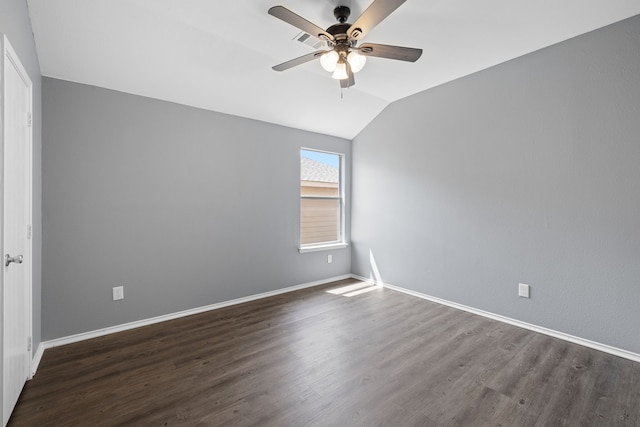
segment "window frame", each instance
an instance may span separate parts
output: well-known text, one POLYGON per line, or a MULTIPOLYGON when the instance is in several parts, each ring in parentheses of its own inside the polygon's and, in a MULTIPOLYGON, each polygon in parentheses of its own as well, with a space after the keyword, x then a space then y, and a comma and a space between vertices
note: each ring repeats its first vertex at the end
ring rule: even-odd
POLYGON ((303 253, 344 248, 348 246, 346 239, 346 211, 345 188, 345 153, 335 152, 313 148, 303 147, 299 147, 298 164, 299 168, 298 179, 299 183, 298 188, 299 207, 298 240, 299 253, 303 253), (338 200, 339 204, 339 235, 337 240, 311 243, 305 244, 301 243, 302 235, 301 227, 302 225, 302 212, 301 203, 303 199, 322 200, 338 200), (338 166, 338 196, 304 196, 302 193, 302 156, 303 151, 310 151, 338 156, 339 163, 338 166))

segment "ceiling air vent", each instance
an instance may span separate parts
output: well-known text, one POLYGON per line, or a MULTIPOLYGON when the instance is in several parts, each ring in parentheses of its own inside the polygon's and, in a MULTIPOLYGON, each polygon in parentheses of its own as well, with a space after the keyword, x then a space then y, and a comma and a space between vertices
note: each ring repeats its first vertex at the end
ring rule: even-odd
POLYGON ((312 47, 314 49, 318 49, 324 46, 325 46, 325 42, 318 39, 305 32, 301 32, 293 39, 296 40, 302 43, 312 47))

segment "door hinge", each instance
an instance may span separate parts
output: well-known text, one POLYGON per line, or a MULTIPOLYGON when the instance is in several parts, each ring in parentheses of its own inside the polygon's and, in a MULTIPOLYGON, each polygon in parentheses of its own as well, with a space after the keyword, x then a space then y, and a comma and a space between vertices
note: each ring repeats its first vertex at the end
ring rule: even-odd
POLYGON ((30 335, 27 340, 27 351, 31 351, 32 349, 32 338, 30 335))
POLYGON ((33 225, 29 224, 27 226, 27 239, 31 239, 32 237, 32 226, 33 225))
POLYGON ((27 126, 30 127, 32 126, 32 114, 33 113, 29 112, 27 114, 27 126))

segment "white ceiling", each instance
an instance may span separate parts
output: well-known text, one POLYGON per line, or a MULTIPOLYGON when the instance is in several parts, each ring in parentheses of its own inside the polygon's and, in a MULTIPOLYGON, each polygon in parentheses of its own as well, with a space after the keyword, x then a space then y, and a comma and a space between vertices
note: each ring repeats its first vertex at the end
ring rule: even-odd
POLYGON ((415 64, 370 57, 366 66, 356 77, 356 85, 342 94, 338 84, 314 61, 283 72, 272 71, 271 66, 311 52, 312 48, 294 40, 299 30, 267 14, 269 7, 281 4, 323 28, 334 25, 333 8, 339 4, 352 7, 351 23, 370 4, 372 0, 239 0, 227 2, 203 0, 28 0, 42 75, 169 101, 306 130, 352 139, 391 102, 410 95, 640 13, 640 0, 409 0, 360 41, 423 48, 423 55, 415 64))

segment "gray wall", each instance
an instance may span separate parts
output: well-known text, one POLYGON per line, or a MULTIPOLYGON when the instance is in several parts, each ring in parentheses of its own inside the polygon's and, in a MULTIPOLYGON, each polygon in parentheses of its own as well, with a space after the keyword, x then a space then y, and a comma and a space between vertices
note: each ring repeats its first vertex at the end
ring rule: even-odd
POLYGON ((357 274, 369 277, 372 271, 371 254, 384 282, 617 347, 640 353, 640 169, 640 16, 616 24, 393 103, 353 141, 352 270, 357 274), (517 298, 518 282, 532 285, 532 299, 517 298))
POLYGON ((26 0, 1 0, 0 5, 0 32, 6 35, 28 73, 33 83, 33 197, 32 205, 33 213, 33 310, 33 349, 34 353, 41 340, 41 300, 42 228, 42 191, 41 160, 42 149, 41 124, 42 97, 41 92, 41 75, 26 0))
POLYGON ((45 137, 43 169, 44 193, 43 338, 48 340, 350 273, 350 249, 333 250, 333 264, 327 264, 327 252, 299 254, 299 150, 302 146, 345 153, 348 165, 350 161, 350 141, 55 79, 43 78, 43 126, 45 137), (124 284, 125 300, 112 302, 111 288, 124 284))

